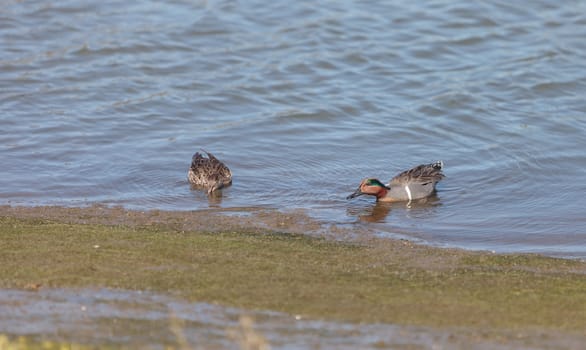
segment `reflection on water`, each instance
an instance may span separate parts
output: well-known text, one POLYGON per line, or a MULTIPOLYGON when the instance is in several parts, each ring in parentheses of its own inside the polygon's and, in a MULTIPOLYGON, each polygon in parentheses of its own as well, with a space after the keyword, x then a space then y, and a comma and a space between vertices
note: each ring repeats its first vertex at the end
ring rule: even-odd
POLYGON ((0 160, 0 204, 82 206, 95 203, 121 205, 131 209, 194 210, 216 207, 227 208, 258 207, 305 211, 326 224, 371 224, 384 236, 398 231, 431 244, 511 252, 532 252, 586 258, 586 216, 581 205, 586 184, 586 119, 585 2, 576 0, 523 3, 452 1, 421 3, 340 0, 317 5, 312 1, 279 2, 239 1, 64 1, 50 3, 6 1, 0 12, 2 51, 0 62, 0 160), (384 182, 402 170, 438 159, 446 161, 446 178, 437 186, 442 205, 427 209, 392 207, 388 213, 374 205, 371 218, 356 220, 351 204, 344 200, 362 177, 377 177, 384 182), (201 196, 184 181, 194 150, 209 149, 231 168, 235 184, 218 198, 201 196))
POLYGON ((360 208, 360 211, 354 212, 353 208, 348 208, 348 215, 356 215, 361 221, 368 222, 385 222, 391 210, 392 204, 390 203, 376 202, 378 203, 374 204, 369 208, 360 208))
POLYGON ((545 337, 528 334, 502 334, 498 342, 488 340, 485 336, 469 335, 465 331, 437 330, 421 327, 407 327, 379 324, 355 324, 307 319, 301 315, 292 315, 269 311, 252 311, 203 303, 193 303, 153 293, 110 289, 90 290, 48 289, 44 288, 38 291, 0 290, 0 334, 38 336, 43 340, 56 340, 81 344, 130 346, 134 348, 162 348, 170 345, 180 348, 230 349, 239 348, 238 343, 246 337, 276 349, 349 349, 412 348, 461 348, 512 349, 531 345, 531 349, 546 349, 552 346, 574 348, 584 340, 579 337, 549 335, 545 337))
POLYGON ((189 184, 191 190, 196 201, 205 201, 207 197, 207 201, 209 208, 221 208, 223 193, 225 191, 229 189, 227 188, 222 189, 214 191, 208 195, 207 189, 200 186, 192 185, 194 184, 189 184))
POLYGON ((441 205, 440 198, 435 194, 429 197, 417 200, 406 202, 373 202, 356 204, 348 206, 347 211, 347 215, 357 217, 360 221, 374 223, 384 223, 388 221, 392 221, 392 218, 389 219, 388 217, 392 210, 400 211, 403 215, 407 215, 415 219, 420 218, 427 218, 432 217, 436 211, 437 207, 441 205))
POLYGON ((208 204, 210 208, 220 208, 222 203, 222 190, 218 191, 215 191, 209 195, 208 196, 208 204))

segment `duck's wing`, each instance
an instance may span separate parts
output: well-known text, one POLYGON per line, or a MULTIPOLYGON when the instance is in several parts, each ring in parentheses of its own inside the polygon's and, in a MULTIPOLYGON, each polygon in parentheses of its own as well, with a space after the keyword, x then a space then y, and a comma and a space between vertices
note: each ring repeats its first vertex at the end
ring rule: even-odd
POLYGON ((438 162, 427 164, 422 164, 417 166, 413 168, 402 172, 391 179, 390 183, 391 187, 394 185, 403 185, 415 183, 419 184, 424 185, 428 183, 436 183, 446 176, 442 173, 443 165, 443 161, 436 161, 438 162))
POLYGON ((220 179, 226 184, 230 183, 232 179, 232 175, 230 170, 224 163, 219 160, 212 154, 206 151, 203 151, 207 154, 210 170, 210 172, 216 176, 220 179))

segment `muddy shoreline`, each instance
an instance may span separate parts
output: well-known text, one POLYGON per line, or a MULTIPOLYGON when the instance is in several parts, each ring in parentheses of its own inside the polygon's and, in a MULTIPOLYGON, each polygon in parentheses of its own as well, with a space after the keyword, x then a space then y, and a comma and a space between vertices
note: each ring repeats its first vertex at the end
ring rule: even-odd
MULTIPOLYGON (((302 317, 360 324, 391 324, 406 327, 425 327, 440 331, 459 329, 493 343, 501 339, 511 339, 511 334, 529 334, 547 338, 548 348, 567 348, 563 339, 572 339, 572 344, 586 341, 586 314, 582 311, 586 302, 586 265, 583 261, 546 257, 533 254, 501 254, 429 247, 404 240, 380 239, 371 232, 324 225, 309 219, 303 212, 285 213, 266 209, 212 210, 190 212, 136 211, 99 206, 81 208, 0 206, 0 288, 35 291, 51 290, 56 288, 75 289, 109 288, 150 292, 176 296, 188 302, 201 302, 253 310, 272 310, 302 317)), ((528 336, 523 343, 535 344, 535 336, 528 336)))

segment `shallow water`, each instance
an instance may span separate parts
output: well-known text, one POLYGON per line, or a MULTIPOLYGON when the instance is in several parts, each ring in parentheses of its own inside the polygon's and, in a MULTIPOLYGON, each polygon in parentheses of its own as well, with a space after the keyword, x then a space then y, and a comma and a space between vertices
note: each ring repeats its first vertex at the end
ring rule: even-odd
POLYGON ((364 1, 293 2, 225 1, 58 2, 2 1, 0 16, 0 165, 0 204, 77 206, 99 203, 142 209, 191 210, 213 206, 303 209, 326 224, 375 227, 382 236, 405 236, 431 244, 510 252, 533 252, 571 257, 586 257, 586 217, 582 206, 586 185, 586 98, 586 3, 579 1, 539 1, 528 3, 445 1, 419 3, 364 1), (431 203, 387 206, 375 205, 371 197, 345 201, 364 176, 375 176, 384 181, 410 166, 440 159, 444 160, 446 177, 431 203), (234 185, 211 200, 190 188, 185 178, 191 155, 203 147, 227 163, 234 173, 234 185))
POLYGON ((40 340, 48 340, 82 344, 130 346, 134 348, 162 349, 169 345, 179 348, 212 349, 246 349, 238 343, 245 335, 250 339, 262 339, 259 343, 268 345, 273 349, 380 349, 384 348, 419 349, 439 348, 462 349, 531 349, 578 348, 583 340, 578 336, 532 333, 503 333, 495 340, 484 334, 478 334, 465 329, 459 329, 438 331, 422 327, 403 327, 380 324, 355 324, 307 319, 302 316, 269 311, 251 311, 202 303, 190 303, 186 301, 152 293, 105 289, 98 290, 42 289, 37 292, 30 291, 0 290, 0 334, 21 335, 40 340))

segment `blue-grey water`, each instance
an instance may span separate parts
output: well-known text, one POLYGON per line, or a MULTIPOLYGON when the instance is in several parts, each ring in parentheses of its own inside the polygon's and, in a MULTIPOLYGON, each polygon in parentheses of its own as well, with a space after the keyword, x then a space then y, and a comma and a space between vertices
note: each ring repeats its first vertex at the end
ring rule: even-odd
POLYGON ((137 209, 194 210, 216 206, 224 208, 257 207, 282 210, 305 209, 308 215, 325 224, 375 228, 382 237, 406 236, 429 244, 506 252, 534 252, 567 257, 586 258, 586 150, 586 1, 423 1, 179 1, 0 1, 0 7, 0 204, 82 206, 99 203, 137 209), (386 182, 402 169, 440 159, 444 161, 446 178, 439 184, 437 198, 426 204, 375 205, 373 198, 345 199, 365 176, 375 176, 386 182), (211 151, 234 171, 234 184, 213 201, 189 186, 185 177, 192 154, 201 148, 211 151))

